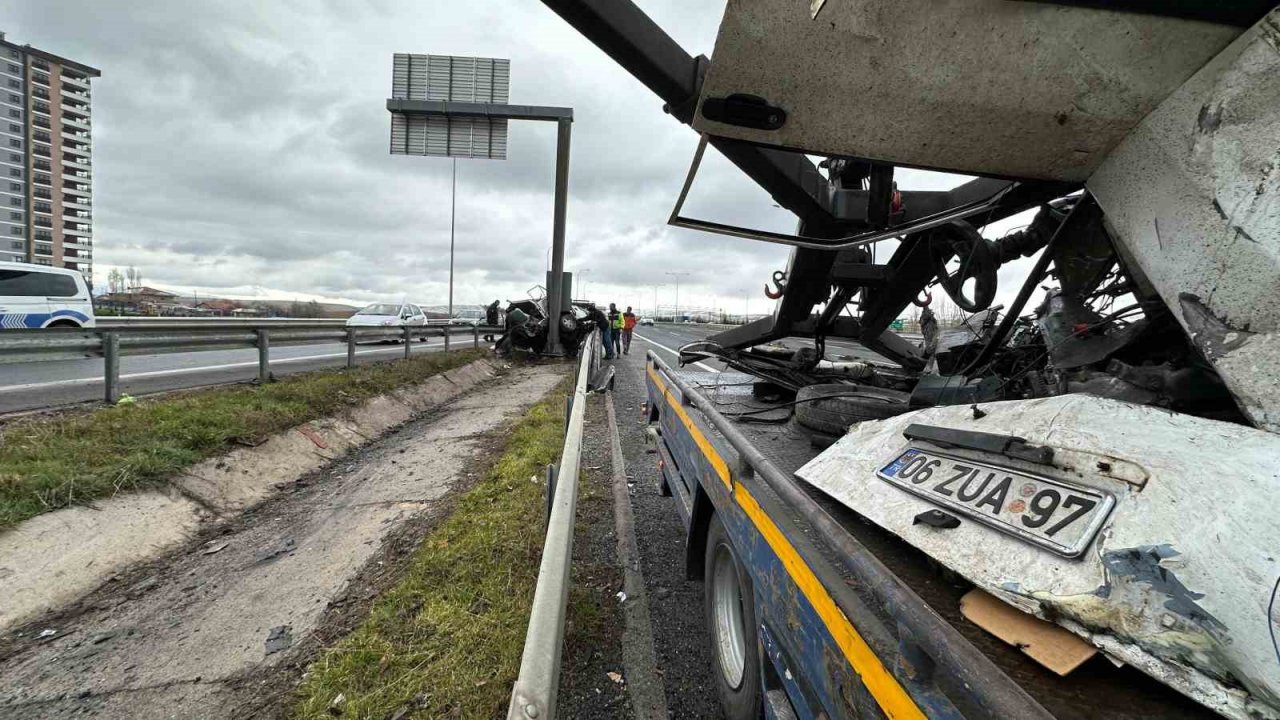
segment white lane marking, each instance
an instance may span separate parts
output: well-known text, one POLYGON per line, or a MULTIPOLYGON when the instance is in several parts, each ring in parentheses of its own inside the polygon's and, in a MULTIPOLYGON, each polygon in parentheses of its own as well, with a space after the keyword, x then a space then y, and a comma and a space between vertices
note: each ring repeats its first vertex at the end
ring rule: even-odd
MULTIPOLYGON (((642 336, 633 332, 633 336, 651 344, 679 358, 679 352, 657 342, 642 336)), ((700 362, 696 362, 692 364, 710 372, 723 372, 700 362)))
MULTIPOLYGON (((253 361, 187 368, 180 368, 124 374, 120 375, 120 381, 151 377, 186 374, 258 366, 258 361, 253 361)), ((43 388, 101 383, 103 379, 101 375, 93 377, 59 380, 40 383, 32 383, 0 387, 0 394, 33 390, 43 388)), ((271 360, 272 365, 340 357, 346 357, 346 352, 304 356, 271 360)), ((403 348, 393 348, 357 351, 357 355, 396 352, 403 353, 403 348)))

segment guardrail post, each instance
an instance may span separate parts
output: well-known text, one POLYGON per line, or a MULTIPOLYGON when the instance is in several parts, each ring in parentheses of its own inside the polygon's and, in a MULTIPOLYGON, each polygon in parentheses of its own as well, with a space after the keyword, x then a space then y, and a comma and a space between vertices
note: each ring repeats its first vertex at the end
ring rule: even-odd
POLYGON ((356 328, 348 328, 346 332, 347 336, 347 354, 346 367, 349 369, 354 368, 355 364, 356 336, 356 328))
POLYGON ((410 326, 406 325, 403 329, 404 349, 404 358, 409 359, 411 350, 412 338, 412 330, 410 326))
POLYGON ((450 350, 450 327, 447 323, 443 328, 444 340, 444 349, 446 352, 450 350))
POLYGON ((119 398, 119 336, 113 332, 103 334, 104 378, 105 400, 108 404, 115 404, 119 398))
POLYGON ((258 355, 259 375, 258 379, 261 384, 267 384, 270 380, 269 353, 269 331, 264 329, 256 329, 258 355))
POLYGON ((473 348, 478 350, 479 346, 479 340, 480 336, 479 329, 479 325, 473 325, 473 348))

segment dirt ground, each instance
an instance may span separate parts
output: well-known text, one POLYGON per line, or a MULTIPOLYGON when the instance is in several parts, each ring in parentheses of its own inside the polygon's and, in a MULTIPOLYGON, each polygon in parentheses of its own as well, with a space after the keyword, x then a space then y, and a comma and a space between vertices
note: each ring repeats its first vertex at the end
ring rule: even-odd
POLYGON ((278 497, 199 538, 164 559, 118 575, 77 605, 7 634, 0 644, 0 716, 7 718, 117 717, 140 718, 238 718, 276 715, 314 651, 347 631, 363 614, 365 604, 396 577, 397 562, 447 509, 451 492, 479 476, 501 444, 503 428, 560 381, 562 366, 520 367, 299 482, 278 497))

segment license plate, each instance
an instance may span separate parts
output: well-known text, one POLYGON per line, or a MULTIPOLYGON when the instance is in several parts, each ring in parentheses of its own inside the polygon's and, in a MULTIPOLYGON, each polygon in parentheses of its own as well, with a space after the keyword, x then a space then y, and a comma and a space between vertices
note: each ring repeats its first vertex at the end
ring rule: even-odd
POLYGON ((908 447, 892 461, 876 472, 879 477, 896 486, 1003 532, 1067 557, 1076 557, 1085 551, 1115 504, 1114 497, 1105 492, 1022 471, 990 465, 932 450, 908 447))

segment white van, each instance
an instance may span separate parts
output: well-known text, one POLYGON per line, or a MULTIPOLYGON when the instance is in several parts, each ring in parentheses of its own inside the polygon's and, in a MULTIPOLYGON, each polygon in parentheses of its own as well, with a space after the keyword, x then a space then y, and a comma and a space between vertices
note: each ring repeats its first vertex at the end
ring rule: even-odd
POLYGON ((12 262, 0 262, 0 329, 33 329, 53 327, 93 327, 95 323, 91 296, 83 275, 75 270, 12 262))

